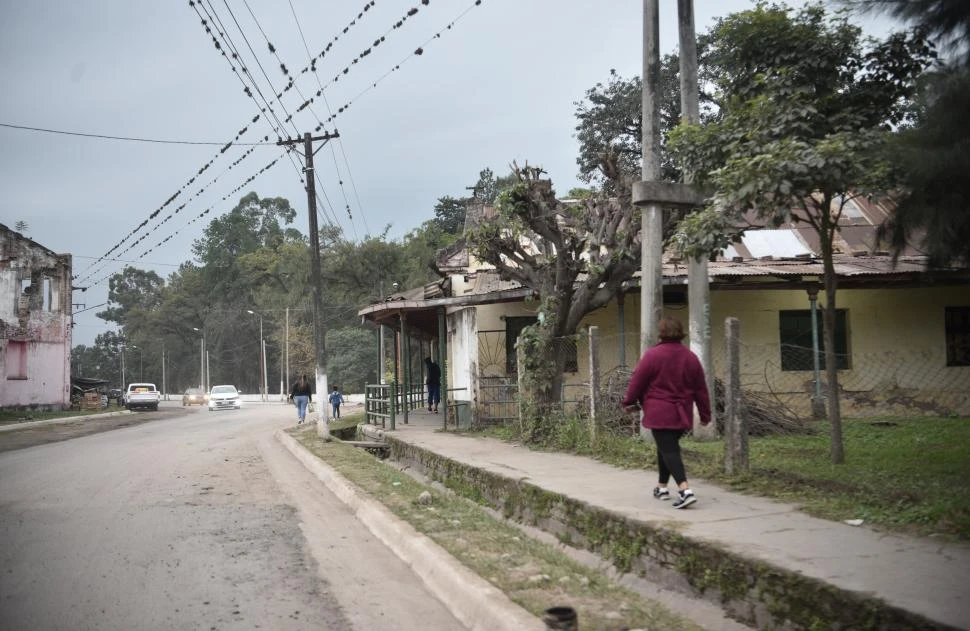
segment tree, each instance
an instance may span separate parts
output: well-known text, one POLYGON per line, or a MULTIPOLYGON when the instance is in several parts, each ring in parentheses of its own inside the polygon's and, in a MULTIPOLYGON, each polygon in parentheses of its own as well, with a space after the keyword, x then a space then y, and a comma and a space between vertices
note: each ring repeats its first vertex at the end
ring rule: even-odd
POLYGON ((109 279, 109 307, 95 315, 100 318, 123 326, 128 316, 135 311, 148 312, 158 305, 160 298, 160 291, 164 284, 164 280, 154 272, 127 266, 122 272, 112 275, 109 279))
POLYGON ((344 327, 327 332, 328 378, 331 384, 339 386, 342 392, 364 392, 364 385, 371 383, 377 383, 378 379, 374 350, 377 346, 375 331, 357 327, 344 327))
POLYGON ((788 220, 808 223, 818 234, 823 262, 825 295, 824 328, 828 410, 831 427, 831 461, 844 463, 835 340, 837 278, 833 263, 834 239, 845 203, 854 196, 886 193, 896 185, 884 150, 894 128, 907 123, 908 105, 919 76, 933 56, 920 34, 895 34, 881 41, 863 39, 859 28, 849 24, 843 11, 830 16, 819 3, 799 8, 760 4, 754 9, 720 19, 711 30, 709 64, 715 68, 715 97, 721 108, 716 119, 705 124, 681 126, 671 134, 671 148, 682 167, 697 173, 697 182, 712 191, 711 201, 701 218, 692 218, 700 233, 681 230, 680 239, 691 256, 704 256, 711 244, 711 224, 727 225, 749 212, 775 224, 788 220))
MULTIPOLYGON (((557 405, 566 359, 563 341, 574 334, 584 316, 614 299, 622 283, 630 279, 639 265, 639 217, 630 201, 629 179, 614 180, 625 193, 613 200, 601 195, 566 205, 557 199, 550 180, 541 179, 541 168, 515 165, 514 172, 518 182, 499 196, 496 217, 482 220, 467 236, 472 251, 479 259, 495 267, 502 278, 515 281, 532 289, 539 304, 538 323, 523 332, 518 353, 525 370, 522 402, 532 425, 531 438, 536 441, 544 435, 552 421, 550 413, 557 405)), ((618 166, 613 162, 603 166, 607 176, 619 177, 618 166)))
POLYGON ((893 2, 886 0, 855 0, 850 5, 883 12, 915 24, 937 42, 941 49, 950 53, 950 59, 927 75, 920 94, 917 125, 897 139, 890 154, 904 186, 904 192, 887 223, 882 228, 880 234, 887 239, 897 257, 907 245, 918 245, 926 252, 934 265, 947 265, 954 262, 970 263, 970 180, 965 175, 970 172, 970 120, 966 115, 970 107, 970 3, 960 0, 911 0, 907 2, 893 2))
POLYGON ((465 214, 467 199, 461 199, 446 195, 446 196, 439 198, 434 208, 436 226, 443 232, 456 235, 460 235, 464 228, 465 214))
MULTIPOLYGON (((640 76, 624 79, 612 68, 607 84, 598 83, 586 92, 585 100, 575 103, 577 120, 576 137, 580 145, 580 153, 577 159, 580 178, 587 182, 604 183, 600 166, 605 151, 615 155, 620 169, 625 174, 640 174, 642 161, 642 85, 640 76)), ((679 171, 665 150, 668 134, 679 122, 681 114, 679 78, 679 56, 674 53, 662 56, 659 81, 660 87, 661 143, 663 150, 661 161, 663 179, 667 181, 679 181, 679 171)), ((698 54, 703 68, 703 52, 707 47, 707 38, 703 35, 698 41, 698 54)), ((706 105, 708 98, 702 92, 701 99, 706 105)))

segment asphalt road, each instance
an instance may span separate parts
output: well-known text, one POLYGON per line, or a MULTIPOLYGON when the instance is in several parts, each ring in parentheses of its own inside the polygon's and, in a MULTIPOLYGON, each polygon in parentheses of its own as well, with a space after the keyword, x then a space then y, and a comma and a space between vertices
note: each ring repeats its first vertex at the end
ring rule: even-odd
MULTIPOLYGON (((205 409, 173 407, 137 415, 134 425, 3 452, 0 461, 0 629, 208 629, 462 629, 405 565, 378 541, 272 437, 273 430, 293 423, 291 406, 253 404, 240 411, 209 412, 205 409)), ((10 441, 19 431, 0 435, 0 444, 10 441)))

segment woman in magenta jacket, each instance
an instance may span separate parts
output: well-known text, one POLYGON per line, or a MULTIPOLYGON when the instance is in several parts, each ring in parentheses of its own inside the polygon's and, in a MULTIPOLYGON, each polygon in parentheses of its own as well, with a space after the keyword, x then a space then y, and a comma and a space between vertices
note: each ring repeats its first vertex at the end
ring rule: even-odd
POLYGON ((659 322, 660 343, 648 350, 637 364, 621 405, 626 410, 634 409, 638 405, 643 410, 642 427, 650 429, 656 444, 660 484, 652 491, 655 498, 668 501, 670 495, 667 485, 672 474, 678 486, 678 499, 672 504, 677 509, 685 508, 696 502, 696 498, 689 487, 679 445, 680 438, 692 428, 693 406, 696 402, 702 425, 707 425, 711 419, 711 408, 703 368, 697 356, 681 343, 685 335, 681 323, 674 318, 666 317, 659 322))

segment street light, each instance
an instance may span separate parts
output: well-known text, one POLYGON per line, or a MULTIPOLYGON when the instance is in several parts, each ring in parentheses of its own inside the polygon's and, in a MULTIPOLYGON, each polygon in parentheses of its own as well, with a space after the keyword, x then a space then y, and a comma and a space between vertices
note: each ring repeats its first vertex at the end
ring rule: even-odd
POLYGON ((143 372, 143 349, 136 345, 132 345, 131 348, 135 350, 138 350, 140 363, 139 366, 139 381, 142 382, 144 381, 143 372))
POLYGON ((251 310, 246 310, 249 314, 257 316, 259 319, 260 326, 259 343, 259 356, 260 376, 262 380, 261 397, 261 401, 267 401, 267 389, 268 391, 266 368, 264 343, 263 338, 263 319, 261 314, 251 310))
POLYGON ((201 333, 200 344, 200 387, 205 393, 207 390, 205 380, 205 335, 203 329, 196 327, 192 327, 194 331, 201 333))

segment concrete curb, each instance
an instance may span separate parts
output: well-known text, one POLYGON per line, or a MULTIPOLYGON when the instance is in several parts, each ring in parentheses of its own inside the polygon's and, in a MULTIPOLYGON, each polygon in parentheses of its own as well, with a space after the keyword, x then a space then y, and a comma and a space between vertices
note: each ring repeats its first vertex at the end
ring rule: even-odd
POLYGON ((360 521, 418 575, 429 589, 449 610, 456 618, 470 629, 485 631, 505 629, 511 631, 546 628, 540 620, 512 601, 499 590, 482 578, 462 565, 440 546, 394 515, 377 501, 366 496, 340 474, 304 448, 290 435, 279 429, 275 434, 278 440, 343 502, 348 505, 360 521))
POLYGON ((119 411, 87 415, 81 415, 34 421, 28 421, 0 426, 0 433, 10 431, 54 424, 61 424, 73 422, 118 416, 132 413, 128 410, 119 410, 119 411))

